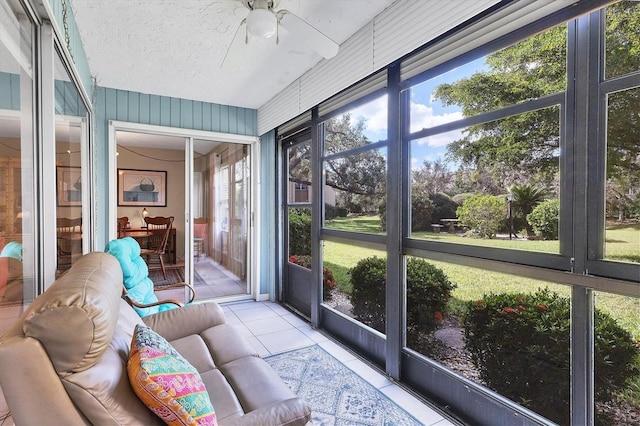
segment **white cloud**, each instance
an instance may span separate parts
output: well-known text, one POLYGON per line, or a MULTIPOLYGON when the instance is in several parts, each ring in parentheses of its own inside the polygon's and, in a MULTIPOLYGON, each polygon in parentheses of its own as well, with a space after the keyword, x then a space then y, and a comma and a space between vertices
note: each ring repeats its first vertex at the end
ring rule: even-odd
POLYGON ((447 123, 461 119, 463 116, 461 112, 454 112, 435 115, 432 107, 420 103, 410 102, 411 127, 409 131, 414 132, 426 128, 433 127, 442 124, 447 123))
POLYGON ((426 145, 430 147, 441 147, 446 146, 450 143, 462 137, 462 130, 454 130, 449 132, 439 134, 423 138, 417 140, 418 145, 426 145))
POLYGON ((352 119, 357 120, 360 118, 366 118, 366 128, 371 132, 386 132, 387 128, 387 113, 388 103, 387 96, 385 95, 350 111, 351 113, 352 119))

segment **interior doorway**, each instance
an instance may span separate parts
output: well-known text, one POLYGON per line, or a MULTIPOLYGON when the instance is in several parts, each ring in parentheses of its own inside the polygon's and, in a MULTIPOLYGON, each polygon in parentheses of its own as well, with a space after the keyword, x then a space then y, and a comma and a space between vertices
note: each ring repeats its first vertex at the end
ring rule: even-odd
MULTIPOLYGON (((174 218, 164 255, 165 273, 149 262, 149 275, 157 291, 179 280, 191 283, 196 291, 196 300, 215 299, 224 301, 251 298, 254 287, 249 244, 253 235, 249 220, 252 206, 251 156, 252 145, 215 139, 194 138, 187 135, 159 133, 148 131, 114 129, 115 160, 114 164, 115 196, 112 234, 114 238, 131 236, 144 248, 150 231, 145 226, 145 218, 158 216, 174 218), (125 231, 117 232, 117 218, 127 217, 125 231), (131 178, 127 181, 122 177, 123 173, 131 178), (154 195, 146 193, 150 188, 154 195)), ((159 298, 183 298, 188 295, 179 289, 158 293, 159 298)))

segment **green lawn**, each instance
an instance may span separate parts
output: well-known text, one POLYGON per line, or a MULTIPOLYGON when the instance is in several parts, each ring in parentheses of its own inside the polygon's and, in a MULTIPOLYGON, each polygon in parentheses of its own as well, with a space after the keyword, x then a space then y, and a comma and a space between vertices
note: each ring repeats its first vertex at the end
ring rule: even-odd
MULTIPOLYGON (((515 292, 534 292, 537 288, 546 287, 569 298, 571 290, 569 286, 556 284, 453 264, 441 262, 429 261, 445 271, 451 281, 457 284, 452 301, 452 309, 457 310, 464 301, 480 299, 484 293, 515 292)), ((361 259, 375 255, 385 258, 386 252, 346 244, 325 241, 324 257, 325 265, 333 271, 340 290, 349 293, 351 289, 349 278, 349 270, 361 259)), ((640 299, 599 292, 596 295, 596 307, 616 318, 622 326, 629 330, 636 339, 640 339, 640 299)), ((420 238, 485 246, 558 253, 558 241, 541 241, 494 239, 476 239, 464 237, 459 234, 437 233, 424 233, 413 234, 420 238)), ((633 227, 612 227, 606 230, 606 257, 612 259, 640 261, 640 225, 633 227)), ((366 216, 353 218, 337 218, 331 222, 331 228, 374 233, 381 233, 377 216, 366 216)))

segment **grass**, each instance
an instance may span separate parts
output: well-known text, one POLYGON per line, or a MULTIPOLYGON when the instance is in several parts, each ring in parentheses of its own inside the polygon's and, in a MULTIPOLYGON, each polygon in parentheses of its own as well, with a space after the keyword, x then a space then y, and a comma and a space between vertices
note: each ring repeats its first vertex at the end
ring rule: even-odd
MULTIPOLYGON (((485 293, 516 292, 532 292, 541 287, 546 287, 566 297, 570 297, 570 286, 556 284, 543 281, 442 262, 429 261, 445 271, 451 281, 457 284, 451 303, 453 312, 461 310, 465 301, 480 299, 485 293)), ((386 257, 386 252, 347 244, 325 241, 324 256, 325 265, 333 271, 340 290, 347 293, 351 292, 349 269, 356 265, 359 260, 372 256, 386 257)), ((635 339, 640 339, 640 299, 631 297, 599 292, 596 295, 596 307, 616 318, 619 324, 631 332, 635 339)), ((483 246, 558 253, 558 241, 550 241, 494 239, 479 239, 467 238, 457 234, 421 232, 413 234, 413 237, 483 246)), ((640 262, 640 224, 629 226, 613 225, 606 228, 606 258, 611 259, 640 262)), ((330 222, 330 228, 369 233, 381 233, 378 216, 361 216, 350 218, 337 218, 330 222)))
POLYGON ((381 229, 379 216, 358 216, 356 217, 337 217, 331 220, 326 221, 325 226, 330 229, 334 229, 347 231, 380 234, 385 234, 385 232, 381 229))
MULTIPOLYGON (((533 293, 539 288, 546 288, 568 298, 572 295, 570 286, 558 284, 455 264, 429 260, 444 271, 452 282, 457 285, 449 302, 450 314, 459 317, 465 308, 465 302, 481 299, 484 294, 493 293, 533 293)), ((324 241, 324 264, 333 271, 340 291, 351 294, 351 287, 349 270, 360 260, 371 256, 386 257, 386 252, 340 243, 324 241)), ((640 298, 618 295, 602 292, 595 292, 595 307, 607 313, 617 320, 618 324, 630 332, 635 340, 640 340, 640 298)), ((502 248, 559 253, 559 241, 551 241, 465 238, 458 234, 420 232, 412 235, 417 238, 502 248)), ((640 262, 640 224, 623 227, 619 226, 607 227, 606 234, 605 257, 609 259, 636 262, 640 262)), ((332 221, 329 228, 380 234, 379 218, 374 215, 354 218, 338 218, 332 221)), ((636 377, 622 393, 621 398, 633 405, 640 404, 640 377, 636 377)))

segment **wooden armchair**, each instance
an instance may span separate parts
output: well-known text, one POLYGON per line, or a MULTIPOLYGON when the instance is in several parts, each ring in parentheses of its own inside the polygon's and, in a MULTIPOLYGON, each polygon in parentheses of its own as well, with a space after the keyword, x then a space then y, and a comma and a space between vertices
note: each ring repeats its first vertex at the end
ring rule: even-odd
POLYGON ((129 223, 129 219, 126 215, 122 217, 118 217, 117 220, 117 237, 120 238, 126 236, 126 232, 128 223, 129 223))
POLYGON ((169 217, 158 216, 154 217, 144 217, 149 234, 146 248, 141 248, 141 255, 147 263, 149 269, 152 269, 152 265, 159 264, 163 274, 163 276, 166 280, 166 272, 164 260, 164 256, 167 244, 171 231, 174 219, 173 215, 169 217))
POLYGON ((56 219, 57 244, 57 267, 58 271, 65 271, 70 268, 75 259, 82 255, 82 218, 65 218, 64 217, 56 219))

